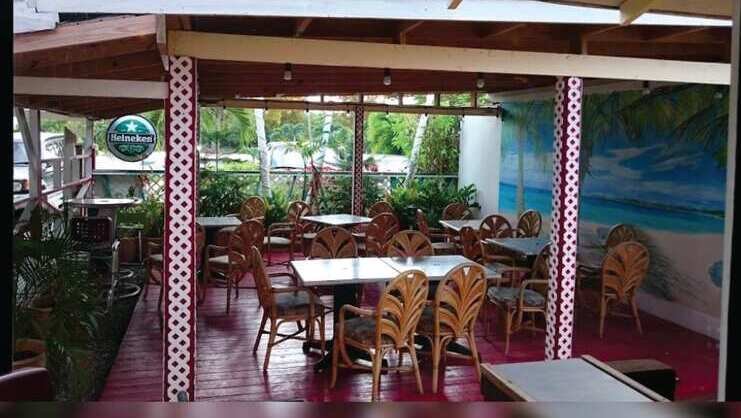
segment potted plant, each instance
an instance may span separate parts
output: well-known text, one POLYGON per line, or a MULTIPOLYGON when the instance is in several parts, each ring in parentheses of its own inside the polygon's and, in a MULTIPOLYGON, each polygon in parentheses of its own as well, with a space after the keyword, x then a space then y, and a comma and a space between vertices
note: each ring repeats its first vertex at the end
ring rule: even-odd
POLYGON ((164 227, 164 203, 156 198, 150 197, 144 199, 140 205, 130 207, 119 211, 118 220, 121 244, 119 248, 121 262, 129 262, 137 259, 139 250, 138 246, 139 242, 137 234, 141 230, 142 238, 142 253, 146 258, 146 251, 149 242, 161 240, 164 227))

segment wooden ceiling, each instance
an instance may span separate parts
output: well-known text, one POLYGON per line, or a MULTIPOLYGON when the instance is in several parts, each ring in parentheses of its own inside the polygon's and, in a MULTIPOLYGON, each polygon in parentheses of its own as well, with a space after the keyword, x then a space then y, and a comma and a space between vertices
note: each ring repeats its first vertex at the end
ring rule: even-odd
MULTIPOLYGON (((720 27, 620 26, 592 25, 454 22, 446 21, 402 21, 359 19, 317 19, 209 16, 167 16, 167 29, 191 30, 203 32, 426 45, 651 58, 712 62, 730 62, 730 28, 720 27)), ((157 40, 156 17, 149 15, 111 17, 60 25, 56 30, 17 35, 14 39, 14 73, 20 76, 141 80, 166 80, 157 40)), ((383 71, 378 69, 318 66, 293 66, 293 80, 283 81, 283 65, 273 64, 201 60, 198 67, 201 101, 208 102, 243 96, 259 96, 331 94, 418 92, 457 92, 475 90, 477 74, 435 71, 392 71, 392 86, 383 86, 383 71)), ((16 104, 63 113, 105 118, 162 107, 160 100, 33 96, 16 96, 16 104)), ((509 91, 553 85, 553 77, 485 74, 485 92, 509 91)))

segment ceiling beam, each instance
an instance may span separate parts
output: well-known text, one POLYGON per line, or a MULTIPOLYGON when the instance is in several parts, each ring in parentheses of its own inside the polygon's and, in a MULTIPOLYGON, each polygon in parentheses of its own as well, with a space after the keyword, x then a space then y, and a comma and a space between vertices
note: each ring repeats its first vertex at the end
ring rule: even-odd
POLYGON ((155 36, 157 49, 159 52, 164 71, 168 71, 169 67, 169 60, 167 52, 167 26, 166 19, 165 15, 156 15, 156 34, 155 36))
POLYGON ((462 1, 463 0, 449 0, 448 6, 449 7, 447 8, 452 10, 458 8, 458 7, 462 1))
POLYGON ((651 7, 657 0, 624 0, 620 5, 620 19, 622 25, 628 25, 630 24, 644 13, 648 12, 651 7))
POLYGON ((482 37, 485 39, 492 39, 506 34, 525 27, 527 26, 527 23, 513 23, 507 25, 504 27, 486 34, 482 37))
POLYGON ((308 65, 473 72, 533 75, 571 76, 625 80, 644 80, 728 85, 730 81, 730 64, 618 57, 468 48, 384 44, 376 43, 320 40, 178 31, 171 31, 168 35, 168 49, 171 56, 191 56, 202 59, 250 62, 281 63, 289 62, 300 65, 308 65))
POLYGON ((13 81, 13 93, 19 95, 65 96, 124 98, 153 99, 165 99, 167 95, 167 83, 156 81, 143 81, 96 79, 63 78, 43 77, 32 77, 14 76, 13 81))
POLYGON ((310 18, 302 18, 304 19, 299 19, 296 23, 295 29, 294 32, 294 37, 301 37, 307 29, 314 19, 310 18))
POLYGON ((143 16, 127 16, 111 18, 104 18, 90 22, 86 22, 75 24, 61 24, 54 30, 15 35, 13 39, 13 54, 22 54, 51 49, 70 47, 78 48, 85 45, 122 40, 133 37, 154 36, 157 31, 157 19, 155 15, 147 15, 143 16))
POLYGON ((678 29, 672 30, 667 33, 665 33, 649 38, 648 41, 655 42, 662 42, 674 40, 674 39, 685 36, 700 32, 703 32, 709 29, 708 27, 684 27, 678 29))
POLYGON ((398 25, 398 44, 407 44, 407 35, 413 30, 421 26, 424 22, 422 19, 417 21, 409 22, 404 22, 398 25))

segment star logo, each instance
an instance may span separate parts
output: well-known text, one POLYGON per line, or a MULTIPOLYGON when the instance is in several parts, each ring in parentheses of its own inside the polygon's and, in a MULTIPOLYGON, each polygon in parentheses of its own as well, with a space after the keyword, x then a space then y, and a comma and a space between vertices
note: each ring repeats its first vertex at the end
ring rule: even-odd
POLYGON ((127 132, 136 132, 137 125, 134 121, 130 121, 129 123, 125 125, 127 129, 127 132))

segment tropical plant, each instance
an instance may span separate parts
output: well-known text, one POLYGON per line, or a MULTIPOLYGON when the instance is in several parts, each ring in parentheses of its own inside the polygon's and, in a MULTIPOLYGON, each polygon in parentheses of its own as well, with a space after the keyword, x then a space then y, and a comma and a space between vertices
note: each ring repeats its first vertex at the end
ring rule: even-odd
POLYGON ((451 203, 463 203, 471 207, 480 206, 475 202, 476 190, 475 185, 468 185, 458 189, 454 183, 432 179, 420 179, 407 184, 402 184, 392 188, 386 196, 386 200, 390 203, 399 217, 403 227, 412 227, 415 223, 415 209, 421 209, 425 213, 430 224, 435 224, 440 220, 444 207, 451 203))
POLYGON ((284 191, 276 189, 268 196, 264 197, 266 205, 265 224, 266 228, 277 222, 284 222, 287 216, 289 203, 290 204, 288 195, 284 191))
POLYGON ((118 210, 117 218, 118 224, 124 226, 136 226, 141 227, 143 237, 162 237, 164 226, 164 202, 153 196, 145 196, 141 204, 118 210))
POLYGON ((422 141, 421 146, 418 164, 418 171, 423 173, 442 174, 458 174, 459 155, 460 127, 461 118, 457 116, 443 115, 437 115, 432 117, 427 127, 424 141, 422 141))
POLYGON ((234 213, 239 213, 242 202, 248 197, 254 194, 257 186, 254 177, 242 176, 230 174, 222 172, 202 172, 200 177, 199 190, 199 212, 200 216, 222 216, 234 213))

